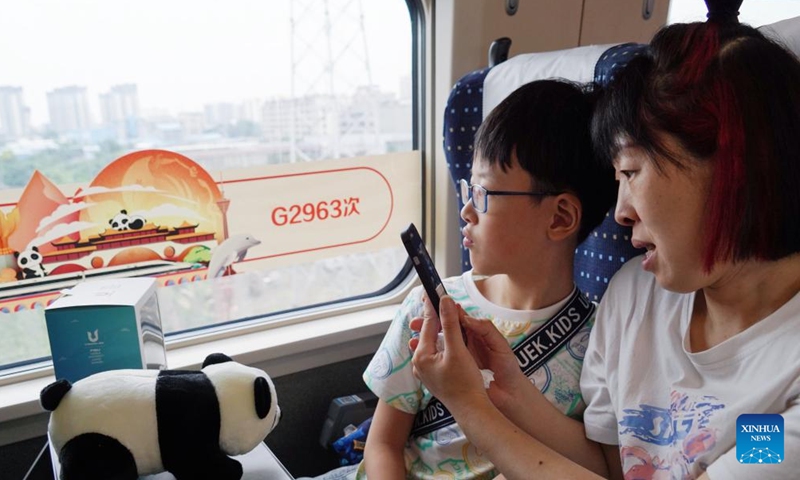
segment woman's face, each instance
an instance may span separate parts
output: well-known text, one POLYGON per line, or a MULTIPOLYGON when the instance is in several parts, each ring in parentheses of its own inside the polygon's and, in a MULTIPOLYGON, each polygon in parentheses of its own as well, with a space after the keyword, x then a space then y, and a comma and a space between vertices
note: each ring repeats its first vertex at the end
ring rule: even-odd
POLYGON ((713 167, 710 162, 688 159, 682 169, 667 161, 662 161, 663 167, 660 171, 645 151, 637 146, 628 144, 621 149, 614 162, 616 176, 619 182, 619 194, 614 217, 618 223, 631 226, 633 230, 632 242, 635 247, 648 249, 641 266, 654 274, 658 283, 666 289, 677 292, 689 292, 698 290, 713 283, 714 272, 708 274, 703 271, 703 260, 704 218, 713 167))

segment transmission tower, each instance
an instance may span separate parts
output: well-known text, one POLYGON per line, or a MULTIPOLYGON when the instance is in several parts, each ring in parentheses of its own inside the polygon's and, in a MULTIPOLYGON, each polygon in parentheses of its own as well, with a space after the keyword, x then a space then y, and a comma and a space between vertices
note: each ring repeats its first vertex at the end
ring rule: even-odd
POLYGON ((291 8, 291 107, 290 124, 291 162, 307 161, 348 156, 359 153, 358 140, 354 145, 353 137, 360 135, 368 142, 377 143, 378 134, 377 100, 374 95, 363 95, 373 86, 361 0, 290 0, 291 8), (359 115, 371 117, 357 121, 359 115))

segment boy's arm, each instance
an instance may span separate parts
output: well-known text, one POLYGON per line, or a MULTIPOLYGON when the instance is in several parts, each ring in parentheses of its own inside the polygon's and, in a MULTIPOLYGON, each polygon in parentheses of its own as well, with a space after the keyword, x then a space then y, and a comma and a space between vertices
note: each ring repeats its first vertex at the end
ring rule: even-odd
POLYGON ((368 478, 393 479, 402 480, 406 479, 406 472, 404 458, 404 449, 413 425, 414 415, 399 410, 379 399, 367 439, 364 455, 365 468, 368 478))

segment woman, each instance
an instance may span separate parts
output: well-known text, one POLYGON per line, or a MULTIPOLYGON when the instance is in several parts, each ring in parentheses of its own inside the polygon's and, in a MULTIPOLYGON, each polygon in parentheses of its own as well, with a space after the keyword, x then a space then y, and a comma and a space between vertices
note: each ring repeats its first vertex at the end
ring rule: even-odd
POLYGON ((419 340, 412 340, 415 373, 446 406, 478 449, 484 452, 507 478, 699 478, 704 479, 797 478, 800 461, 800 249, 800 61, 751 27, 737 24, 735 14, 711 12, 707 23, 674 25, 664 29, 652 40, 650 55, 632 61, 610 87, 593 122, 593 139, 615 168, 620 187, 615 219, 633 228, 632 243, 647 250, 645 255, 625 265, 612 281, 598 311, 582 373, 581 390, 588 405, 583 424, 556 414, 522 375, 511 352, 489 324, 469 318, 447 298, 441 304, 445 350, 435 351, 437 323, 429 307, 419 340), (485 391, 478 367, 494 370, 495 379, 485 391), (470 351, 460 342, 459 321, 468 330, 470 351))

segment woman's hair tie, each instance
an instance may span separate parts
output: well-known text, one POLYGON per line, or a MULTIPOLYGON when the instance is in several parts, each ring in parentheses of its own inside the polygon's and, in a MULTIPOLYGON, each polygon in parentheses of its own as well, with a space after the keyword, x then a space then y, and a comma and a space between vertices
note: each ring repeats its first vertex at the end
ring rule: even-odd
POLYGON ((738 24, 739 7, 741 6, 743 0, 705 0, 708 9, 707 18, 709 22, 738 24))

